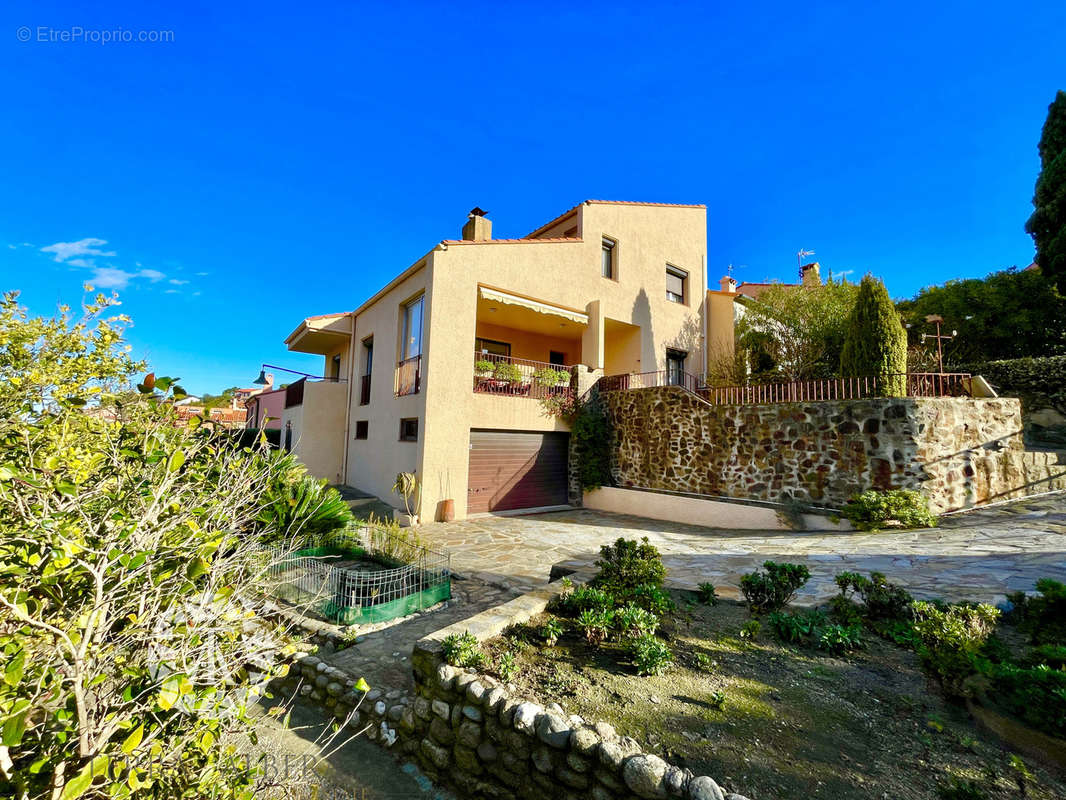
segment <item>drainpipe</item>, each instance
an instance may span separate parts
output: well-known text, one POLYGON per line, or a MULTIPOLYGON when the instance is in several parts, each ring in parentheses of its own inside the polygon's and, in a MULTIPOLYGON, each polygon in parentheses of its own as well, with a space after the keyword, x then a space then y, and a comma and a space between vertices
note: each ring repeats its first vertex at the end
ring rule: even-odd
POLYGON ((346 410, 344 424, 344 441, 342 461, 342 484, 347 486, 347 473, 350 432, 350 415, 352 403, 352 393, 354 389, 353 363, 355 359, 354 339, 356 331, 356 314, 351 312, 351 330, 348 354, 348 372, 346 398, 346 410))

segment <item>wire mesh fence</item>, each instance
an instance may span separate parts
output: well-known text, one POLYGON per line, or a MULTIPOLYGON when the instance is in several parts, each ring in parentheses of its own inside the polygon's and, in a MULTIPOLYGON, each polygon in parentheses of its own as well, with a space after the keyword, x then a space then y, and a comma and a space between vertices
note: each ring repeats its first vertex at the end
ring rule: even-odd
POLYGON ((450 555, 446 552, 433 550, 386 529, 373 526, 364 526, 322 535, 300 549, 290 552, 268 547, 270 559, 271 592, 280 599, 304 609, 313 611, 332 621, 347 625, 386 621, 428 608, 451 597, 450 555))

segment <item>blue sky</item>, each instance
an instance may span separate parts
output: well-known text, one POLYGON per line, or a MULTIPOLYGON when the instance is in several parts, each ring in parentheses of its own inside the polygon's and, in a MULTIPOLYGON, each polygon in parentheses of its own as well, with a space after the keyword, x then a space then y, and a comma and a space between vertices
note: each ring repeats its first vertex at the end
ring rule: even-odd
POLYGON ((876 4, 597 3, 279 4, 257 3, 5 3, 0 12, 0 69, 4 98, 0 140, 0 289, 19 288, 33 312, 49 313, 58 301, 77 303, 86 278, 117 289, 136 324, 129 335, 138 353, 197 393, 249 382, 263 361, 312 370, 321 360, 286 352, 281 341, 306 315, 352 309, 442 238, 454 238, 472 205, 490 209, 496 236, 520 236, 585 198, 707 203, 711 283, 732 263, 740 280, 794 279, 797 249, 814 249, 824 268, 882 275, 894 296, 910 296, 921 286, 1031 262, 1034 248, 1024 229, 1038 167, 1036 144, 1049 102, 1066 83, 1066 4, 1061 2, 876 4), (60 41, 66 30, 173 31, 171 42, 60 41))

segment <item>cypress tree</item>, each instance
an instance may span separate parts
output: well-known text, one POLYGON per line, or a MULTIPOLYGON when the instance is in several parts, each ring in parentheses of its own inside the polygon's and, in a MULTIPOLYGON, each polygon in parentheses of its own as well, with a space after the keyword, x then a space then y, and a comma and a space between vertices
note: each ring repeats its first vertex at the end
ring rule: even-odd
POLYGON ((1050 106, 1038 148, 1041 161, 1041 171, 1037 179, 1033 201, 1034 211, 1026 224, 1026 231, 1032 235, 1036 248, 1036 261, 1042 273, 1059 288, 1060 292, 1066 293, 1066 92, 1060 90, 1050 106))
POLYGON ((899 315, 883 283, 868 273, 862 280, 854 307, 850 316, 841 357, 841 373, 843 377, 873 376, 880 379, 886 396, 901 396, 905 394, 907 357, 907 337, 899 315))

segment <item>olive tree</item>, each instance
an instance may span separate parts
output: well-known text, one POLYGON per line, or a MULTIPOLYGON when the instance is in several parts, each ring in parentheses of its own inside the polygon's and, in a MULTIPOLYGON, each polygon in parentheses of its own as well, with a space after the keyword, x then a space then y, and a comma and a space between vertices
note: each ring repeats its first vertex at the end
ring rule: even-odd
POLYGON ((169 380, 147 378, 137 391, 133 376, 139 368, 123 343, 124 316, 106 316, 115 299, 97 296, 77 321, 65 307, 54 318, 30 318, 11 292, 0 303, 0 665, 0 796, 23 800, 122 797, 252 797, 257 765, 231 743, 254 732, 250 711, 271 678, 284 672, 277 656, 288 647, 288 631, 270 622, 264 590, 271 579, 271 565, 248 532, 259 510, 258 494, 271 478, 274 460, 265 454, 235 447, 229 437, 200 424, 182 425, 159 395, 178 391, 169 380))

